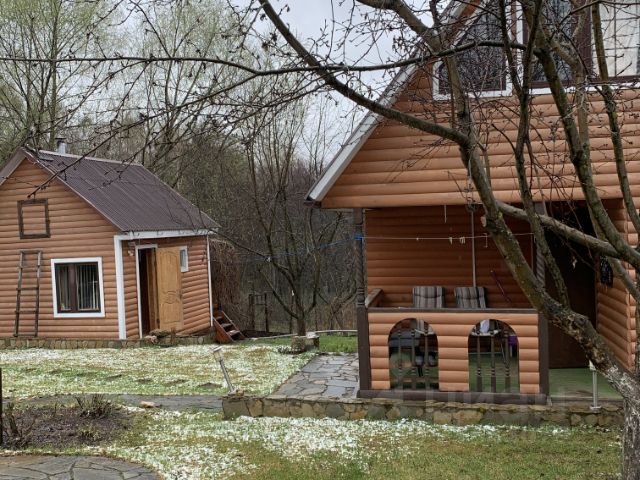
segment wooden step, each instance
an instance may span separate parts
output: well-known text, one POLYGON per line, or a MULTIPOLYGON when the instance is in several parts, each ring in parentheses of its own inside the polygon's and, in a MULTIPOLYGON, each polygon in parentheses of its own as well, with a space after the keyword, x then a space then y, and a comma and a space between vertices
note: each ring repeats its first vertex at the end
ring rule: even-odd
POLYGON ((240 331, 236 330, 230 330, 232 331, 228 331, 228 334, 232 337, 237 335, 241 333, 240 331))

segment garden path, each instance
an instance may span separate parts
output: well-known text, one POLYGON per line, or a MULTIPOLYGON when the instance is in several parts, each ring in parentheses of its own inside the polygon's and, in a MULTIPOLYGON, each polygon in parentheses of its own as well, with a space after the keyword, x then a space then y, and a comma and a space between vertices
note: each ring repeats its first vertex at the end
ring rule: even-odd
POLYGON ((340 398, 355 397, 358 390, 358 359, 356 354, 346 354, 330 355, 324 354, 315 356, 299 371, 294 374, 276 390, 275 395, 281 395, 301 397, 310 396, 320 396, 330 398, 340 398))
POLYGON ((126 480, 159 480, 160 476, 143 466, 125 461, 102 457, 80 456, 35 456, 19 455, 15 456, 0 457, 0 480, 126 480))

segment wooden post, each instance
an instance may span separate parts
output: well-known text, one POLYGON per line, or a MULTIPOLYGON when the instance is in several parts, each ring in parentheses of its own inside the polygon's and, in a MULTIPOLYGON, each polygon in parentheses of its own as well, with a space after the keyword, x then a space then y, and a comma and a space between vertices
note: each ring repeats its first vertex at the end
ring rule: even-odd
POLYGON ((364 213, 362 209, 353 209, 354 235, 354 252, 356 260, 356 321, 358 336, 359 378, 360 386, 360 390, 369 390, 371 387, 371 373, 368 316, 365 304, 366 291, 365 278, 365 257, 364 234, 363 223, 364 225, 364 213))

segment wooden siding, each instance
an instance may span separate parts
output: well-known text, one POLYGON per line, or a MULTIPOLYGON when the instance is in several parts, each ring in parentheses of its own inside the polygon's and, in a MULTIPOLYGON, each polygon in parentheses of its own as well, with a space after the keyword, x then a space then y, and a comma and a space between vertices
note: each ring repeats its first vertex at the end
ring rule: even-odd
MULTIPOLYGON (((610 288, 597 281, 597 329, 621 362, 629 368, 633 367, 636 337, 635 324, 635 302, 621 281, 614 276, 613 284, 610 288)), ((633 226, 620 200, 615 209, 609 209, 609 215, 616 226, 623 234, 625 239, 632 245, 637 244, 637 235, 633 233, 633 226)), ((635 277, 633 270, 627 270, 633 279, 635 277)))
MULTIPOLYGON (((321 202, 324 208, 389 207, 454 204, 467 203, 468 174, 460 159, 458 147, 433 136, 391 121, 382 121, 352 160, 349 165, 321 202)), ((550 95, 539 95, 533 100, 532 131, 533 152, 540 167, 540 183, 534 186, 537 199, 544 193, 547 199, 583 198, 572 167, 566 156, 566 145, 562 129, 558 129, 559 117, 550 95), (551 182, 550 176, 557 176, 557 181, 551 182)), ((488 100, 474 109, 481 123, 480 137, 487 146, 487 154, 490 162, 492 182, 497 198, 509 202, 517 202, 519 196, 511 147, 517 135, 517 118, 514 112, 515 99, 506 97, 488 100)), ((591 146, 593 166, 602 198, 620 198, 609 131, 603 101, 592 96, 590 124, 592 128, 591 146)), ((638 89, 622 90, 619 97, 622 132, 625 141, 630 183, 634 195, 640 197, 640 147, 640 106, 638 89)), ((396 103, 396 108, 406 111, 424 111, 424 104, 419 100, 430 96, 430 86, 422 80, 411 85, 412 91, 401 96, 396 103)), ((449 107, 446 102, 436 103, 426 99, 431 110, 441 108, 442 112, 429 112, 430 116, 447 125, 446 111, 449 107)))
POLYGON ((372 390, 386 390, 390 388, 389 356, 388 337, 394 325, 408 317, 426 321, 433 329, 437 336, 438 344, 439 391, 469 391, 469 381, 468 336, 473 326, 485 319, 494 319, 502 321, 509 325, 517 335, 519 344, 519 371, 520 393, 525 394, 540 393, 538 325, 538 316, 536 312, 507 312, 493 313, 489 311, 481 312, 424 312, 407 310, 389 311, 377 311, 373 309, 368 311, 372 390))
POLYGON ((158 239, 151 239, 133 242, 130 247, 129 242, 123 242, 123 254, 126 324, 127 338, 139 338, 138 303, 135 258, 135 254, 129 256, 129 249, 133 250, 135 244, 156 244, 160 246, 174 247, 187 246, 189 267, 188 271, 182 273, 183 300, 183 315, 184 319, 183 328, 177 333, 184 334, 191 334, 205 330, 211 327, 209 300, 209 283, 207 259, 207 236, 202 236, 158 239))
MULTIPOLYGON (((464 206, 397 208, 389 208, 367 211, 365 226, 367 270, 367 286, 369 293, 378 287, 384 291, 381 306, 396 307, 412 307, 412 287, 422 285, 439 285, 446 288, 446 307, 455 307, 454 287, 473 285, 472 265, 471 215, 464 206)), ((480 221, 482 209, 474 213, 474 221, 477 285, 486 287, 489 308, 529 308, 530 304, 518 286, 493 242, 480 221), (492 275, 493 270, 511 303, 502 294, 492 275)), ((511 222, 529 262, 533 259, 533 247, 528 225, 522 222, 511 222)))
MULTIPOLYGON (((116 232, 115 228, 89 205, 56 179, 45 189, 37 194, 36 198, 48 199, 51 238, 19 239, 17 202, 28 198, 38 185, 42 184, 50 177, 47 173, 25 159, 0 188, 0 294, 0 336, 7 337, 13 334, 15 316, 19 253, 20 249, 42 249, 43 261, 40 298, 40 336, 52 338, 118 338, 118 329, 113 236, 116 232), (105 317, 99 318, 54 318, 52 293, 51 258, 74 258, 78 257, 102 257, 105 317)), ((20 322, 25 324, 25 331, 32 331, 33 315, 23 315, 20 322)))

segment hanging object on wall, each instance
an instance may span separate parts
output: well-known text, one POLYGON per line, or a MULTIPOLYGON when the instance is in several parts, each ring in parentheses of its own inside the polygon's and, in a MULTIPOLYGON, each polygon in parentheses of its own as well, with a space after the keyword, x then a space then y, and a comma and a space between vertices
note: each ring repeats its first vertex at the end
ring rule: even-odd
POLYGON ((609 287, 613 287, 613 272, 612 268, 610 264, 605 256, 600 256, 600 270, 599 274, 600 278, 600 283, 609 287))

